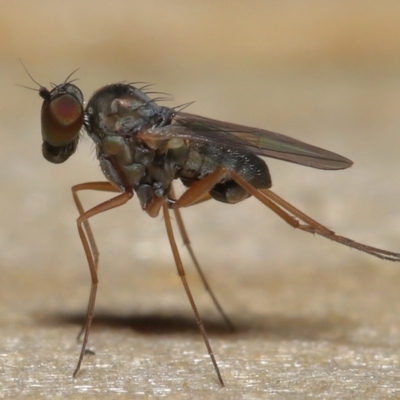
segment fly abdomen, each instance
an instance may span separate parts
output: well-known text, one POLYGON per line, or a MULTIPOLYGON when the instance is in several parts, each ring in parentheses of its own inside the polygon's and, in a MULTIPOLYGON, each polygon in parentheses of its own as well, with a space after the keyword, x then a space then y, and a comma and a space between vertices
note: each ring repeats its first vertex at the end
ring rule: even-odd
MULTIPOLYGON (((187 158, 179 173, 179 177, 186 186, 188 186, 221 168, 226 170, 235 172, 257 189, 266 188, 270 188, 272 184, 268 168, 265 162, 253 153, 234 148, 217 146, 206 143, 198 143, 192 142, 189 147, 187 158)), ((210 195, 215 199, 222 202, 232 204, 242 201, 251 195, 228 176, 219 183, 210 191, 210 195)))

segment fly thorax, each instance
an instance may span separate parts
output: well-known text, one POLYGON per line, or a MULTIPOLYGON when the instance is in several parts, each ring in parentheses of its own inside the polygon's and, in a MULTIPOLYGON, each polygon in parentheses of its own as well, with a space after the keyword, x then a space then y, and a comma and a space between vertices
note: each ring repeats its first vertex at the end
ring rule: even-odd
POLYGON ((102 141, 101 145, 99 146, 101 153, 106 156, 113 156, 117 162, 121 165, 130 165, 133 161, 132 157, 131 152, 124 138, 120 136, 116 135, 107 135, 102 141))
POLYGON ((126 165, 117 164, 112 156, 109 158, 103 155, 99 156, 100 166, 103 173, 108 180, 115 185, 123 192, 129 188, 136 188, 144 178, 146 174, 146 169, 144 165, 139 163, 134 163, 126 165))
POLYGON ((99 157, 102 170, 105 175, 108 179, 119 187, 125 188, 128 186, 132 188, 137 187, 146 175, 146 164, 150 162, 154 156, 154 152, 144 149, 139 145, 130 139, 127 139, 118 135, 106 135, 103 139, 101 143, 98 147, 99 157))
POLYGON ((138 162, 141 163, 147 167, 147 166, 152 164, 154 160, 156 152, 155 150, 151 149, 139 142, 133 139, 127 139, 127 145, 128 145, 134 162, 138 162))

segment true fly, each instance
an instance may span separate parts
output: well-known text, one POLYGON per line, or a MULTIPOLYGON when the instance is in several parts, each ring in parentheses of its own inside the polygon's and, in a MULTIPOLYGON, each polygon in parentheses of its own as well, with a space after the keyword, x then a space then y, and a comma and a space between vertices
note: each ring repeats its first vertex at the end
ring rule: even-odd
POLYGON ((320 235, 385 260, 400 261, 400 254, 365 245, 336 234, 281 198, 270 190, 271 179, 267 165, 260 155, 311 167, 328 170, 338 170, 351 167, 352 161, 337 154, 280 134, 268 131, 205 118, 180 111, 183 107, 175 109, 161 106, 145 92, 145 88, 138 88, 131 84, 118 83, 105 86, 94 93, 85 108, 81 91, 68 78, 61 84, 52 86, 51 91, 39 84, 39 94, 43 99, 41 114, 42 150, 44 157, 52 163, 63 163, 75 152, 82 132, 86 132, 94 142, 101 169, 108 181, 82 183, 72 187, 73 198, 79 212, 77 227, 87 260, 91 276, 91 288, 86 320, 79 336, 84 335, 78 363, 73 375, 77 375, 85 352, 94 312, 98 278, 97 272, 99 253, 88 220, 98 214, 123 205, 136 194, 142 209, 152 217, 157 217, 162 209, 168 237, 177 269, 220 383, 224 385, 220 372, 195 303, 189 288, 172 229, 170 211, 174 212, 180 232, 206 288, 223 317, 230 323, 208 285, 192 250, 180 213, 181 208, 191 206, 211 199, 230 204, 237 203, 251 196, 255 197, 292 227, 311 233, 320 235), (114 197, 88 210, 84 209, 78 195, 83 189, 115 193, 114 197), (181 196, 176 197, 172 184, 179 179, 187 189, 181 196))

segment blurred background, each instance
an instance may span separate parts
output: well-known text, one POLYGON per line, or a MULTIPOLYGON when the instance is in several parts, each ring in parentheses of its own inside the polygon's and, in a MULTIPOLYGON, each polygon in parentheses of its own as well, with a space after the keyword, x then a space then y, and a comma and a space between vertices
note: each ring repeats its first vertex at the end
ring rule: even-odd
MULTIPOLYGON (((351 169, 331 173, 268 159, 274 191, 309 215, 342 235, 382 248, 400 251, 399 167, 400 125, 400 3, 394 0, 372 1, 214 1, 188 2, 183 0, 94 2, 37 0, 0 2, 0 174, 1 178, 0 217, 0 306, 6 355, 17 350, 16 340, 31 326, 30 336, 40 332, 50 348, 51 318, 63 316, 66 343, 71 342, 83 315, 89 289, 89 273, 76 229, 77 214, 69 188, 76 183, 103 180, 90 138, 82 139, 77 153, 64 164, 52 165, 41 156, 40 101, 38 94, 15 84, 37 88, 22 67, 21 60, 35 80, 45 87, 62 82, 72 71, 87 100, 96 89, 113 82, 154 82, 154 89, 174 96, 168 107, 195 101, 186 111, 213 118, 276 131, 343 155, 355 161, 351 169)), ((253 198, 233 207, 213 201, 183 211, 183 215, 196 252, 213 287, 230 315, 240 323, 274 316, 317 316, 328 322, 333 314, 375 325, 375 335, 394 335, 399 343, 398 267, 323 239, 295 231, 253 198)), ((98 311, 103 316, 187 315, 191 313, 177 277, 161 216, 153 220, 142 212, 135 197, 128 205, 96 217, 92 224, 101 253, 98 311)), ((218 318, 193 269, 183 247, 181 247, 191 284, 206 319, 218 318)), ((98 193, 85 193, 81 196, 87 209, 108 197, 98 193)), ((63 373, 68 375, 78 352, 72 343, 63 373)), ((281 329, 296 328, 295 319, 288 319, 281 329)), ((47 359, 57 355, 57 337, 47 359)), ((22 355, 16 368, 29 362, 22 355)), ((280 327, 271 333, 280 336, 280 327)), ((242 357, 251 359, 251 350, 242 357)))

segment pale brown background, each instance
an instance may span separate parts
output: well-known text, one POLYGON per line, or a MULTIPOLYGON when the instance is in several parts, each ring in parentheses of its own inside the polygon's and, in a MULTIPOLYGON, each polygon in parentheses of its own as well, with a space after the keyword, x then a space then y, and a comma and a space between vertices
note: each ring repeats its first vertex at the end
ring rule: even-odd
MULTIPOLYGON (((161 217, 153 220, 141 211, 135 198, 124 207, 95 218, 93 225, 101 252, 100 287, 91 344, 97 355, 86 358, 79 378, 70 378, 80 349, 74 339, 83 318, 89 290, 89 274, 75 227, 76 212, 70 193, 71 184, 102 179, 90 140, 82 140, 78 153, 63 165, 51 165, 42 158, 39 116, 41 101, 37 93, 18 87, 15 83, 35 87, 20 65, 19 57, 40 84, 59 83, 78 67, 78 84, 87 98, 102 85, 118 81, 144 81, 156 83, 155 89, 173 94, 171 106, 195 100, 189 111, 211 117, 275 130, 343 154, 356 163, 349 171, 324 172, 268 159, 276 192, 334 230, 363 242, 400 252, 400 137, 400 1, 167 1, 34 1, 0 1, 0 172, 1 176, 0 223, 0 397, 109 398, 120 393, 127 398, 267 398, 400 398, 400 267, 291 228, 253 199, 233 207, 213 202, 185 210, 184 215, 196 251, 214 289, 238 330, 229 334, 211 304, 182 247, 192 287, 227 386, 220 389, 175 270, 161 217)), ((99 194, 85 194, 85 206, 94 205, 105 197, 99 194)))

